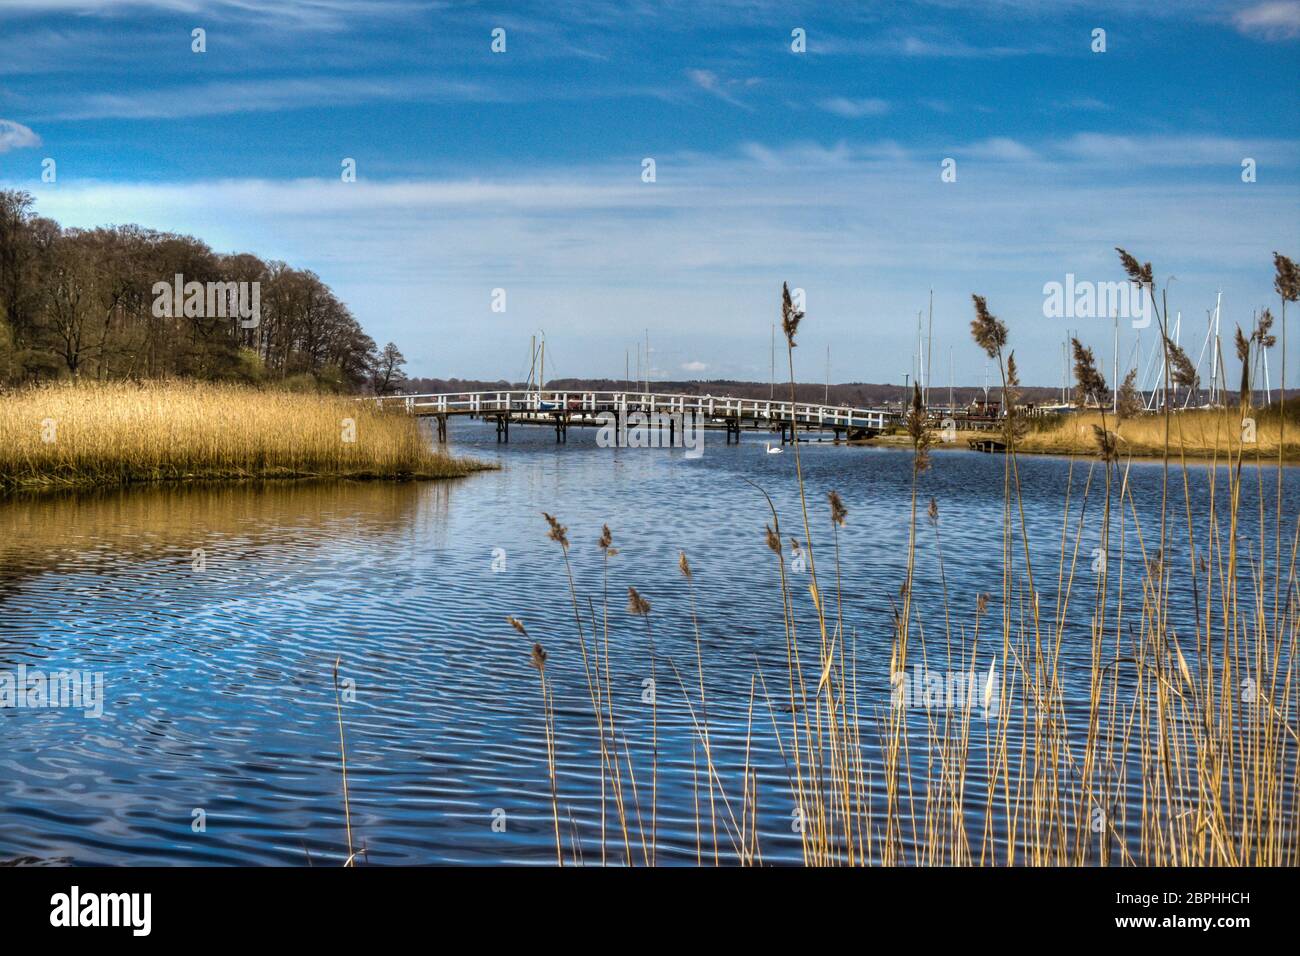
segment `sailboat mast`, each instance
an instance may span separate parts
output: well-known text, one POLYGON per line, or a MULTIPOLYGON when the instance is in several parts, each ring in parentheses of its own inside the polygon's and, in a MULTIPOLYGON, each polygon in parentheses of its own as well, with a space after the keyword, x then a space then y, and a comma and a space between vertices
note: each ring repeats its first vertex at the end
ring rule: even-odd
POLYGON ((1118 397, 1119 391, 1118 368, 1118 316, 1116 310, 1114 318, 1113 365, 1112 382, 1113 404, 1113 413, 1117 418, 1118 414, 1118 397))
POLYGON ((927 331, 926 350, 925 389, 924 401, 927 407, 929 403, 928 390, 931 383, 930 364, 932 353, 933 307, 933 289, 931 288, 929 296, 929 310, 927 331))
POLYGON ((1212 368, 1211 387, 1211 396, 1210 401, 1211 405, 1216 404, 1216 399, 1221 397, 1218 392, 1218 372, 1220 323, 1221 289, 1217 294, 1213 322, 1212 368))

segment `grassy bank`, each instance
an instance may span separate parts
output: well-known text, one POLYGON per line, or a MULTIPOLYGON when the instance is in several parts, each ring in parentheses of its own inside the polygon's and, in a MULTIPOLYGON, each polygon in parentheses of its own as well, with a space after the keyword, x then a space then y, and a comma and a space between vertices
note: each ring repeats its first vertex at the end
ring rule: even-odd
MULTIPOLYGON (((1240 456, 1252 461, 1257 455, 1269 460, 1277 460, 1283 432, 1281 418, 1276 408, 1247 411, 1244 416, 1239 409, 1191 409, 1170 415, 1168 448, 1171 455, 1223 459, 1240 456), (1249 437, 1249 429, 1243 429, 1243 417, 1254 420, 1254 442, 1242 440, 1249 437)), ((1123 456, 1160 457, 1165 454, 1165 419, 1163 414, 1142 415, 1117 421, 1112 414, 1089 413, 1055 417, 1033 424, 1017 445, 1019 452, 1090 455, 1096 448, 1095 427, 1104 427, 1118 436, 1118 452, 1123 456)), ((1282 458, 1300 461, 1300 410, 1293 406, 1287 410, 1285 436, 1282 458)))
MULTIPOLYGON (((1229 456, 1276 461, 1283 432, 1280 415, 1276 408, 1249 411, 1246 416, 1255 419, 1254 442, 1243 442, 1243 414, 1235 408, 1179 410, 1170 416, 1169 453, 1172 457, 1226 460, 1229 456)), ((1103 415, 1091 412, 1027 420, 1027 431, 1017 442, 1017 451, 1022 454, 1078 455, 1087 457, 1096 451, 1096 427, 1103 427, 1103 415)), ((1125 458, 1162 458, 1165 452, 1165 420, 1162 412, 1118 420, 1108 412, 1104 417, 1104 428, 1118 436, 1118 452, 1125 458)), ((1300 406, 1292 405, 1287 407, 1282 459, 1300 463, 1300 406)), ((941 430, 930 430, 935 450, 967 449, 969 438, 1001 438, 998 430, 957 432, 953 442, 944 442, 941 430)), ((901 425, 866 442, 870 445, 912 447, 912 439, 901 425)))
POLYGON ((254 478, 424 479, 459 477, 488 466, 435 451, 415 418, 344 397, 295 394, 242 387, 180 382, 57 385, 18 391, 0 396, 0 491, 93 487, 182 480, 232 480, 254 478))

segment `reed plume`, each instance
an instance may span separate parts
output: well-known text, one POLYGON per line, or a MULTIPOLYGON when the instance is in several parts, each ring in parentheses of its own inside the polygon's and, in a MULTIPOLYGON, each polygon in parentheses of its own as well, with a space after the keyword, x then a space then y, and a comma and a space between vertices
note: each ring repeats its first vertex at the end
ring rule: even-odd
POLYGON ((1249 364, 1250 354, 1250 340, 1244 334, 1241 327, 1237 324, 1234 337, 1236 354, 1241 363, 1241 374, 1239 390, 1239 403, 1243 409, 1250 406, 1250 368, 1249 364))
POLYGON ((848 512, 840 496, 836 491, 833 490, 828 493, 828 498, 830 506, 832 522, 836 525, 843 526, 848 512))
POLYGON ((1275 276, 1274 285, 1275 290, 1284 301, 1296 302, 1300 298, 1300 269, 1292 259, 1274 251, 1275 276))
POLYGON ((782 327, 789 348, 796 347, 795 337, 799 325, 804 317, 805 313, 794 306, 787 283, 783 283, 782 304, 782 327))
POLYGON ((1133 283, 1149 288, 1153 287, 1153 272, 1151 262, 1142 263, 1121 247, 1115 247, 1124 269, 1133 283))
POLYGON ((773 529, 770 525, 765 525, 766 543, 767 547, 775 554, 779 556, 782 554, 782 546, 779 535, 773 529))
POLYGON ((1165 341, 1165 346, 1168 352, 1171 380, 1175 386, 1191 390, 1195 390, 1199 385, 1199 376, 1195 366, 1182 348, 1166 336, 1165 341))
POLYGON ((1107 384, 1104 377, 1097 368, 1093 350, 1089 347, 1084 347, 1078 338, 1072 338, 1071 342, 1074 361, 1074 373, 1081 404, 1086 404, 1090 401, 1100 406, 1106 391, 1107 384))
POLYGON ((911 405, 905 423, 908 434, 912 441, 914 453, 913 462, 914 473, 918 474, 927 470, 930 465, 930 449, 934 441, 933 436, 928 427, 928 417, 919 386, 913 382, 913 393, 911 405))
POLYGON ((1274 317, 1269 308, 1264 308, 1258 317, 1252 337, 1265 349, 1273 348, 1277 342, 1277 337, 1270 333, 1274 322, 1274 317))
POLYGON ((1007 326, 989 312, 985 297, 973 293, 972 298, 976 314, 971 323, 972 335, 975 341, 986 353, 991 358, 997 358, 1008 340, 1007 326))
POLYGON ((1143 400, 1136 386, 1137 368, 1131 368, 1125 376, 1121 385, 1116 405, 1117 417, 1122 420, 1134 417, 1143 410, 1143 400))
POLYGON ((567 528, 561 524, 555 517, 546 512, 542 512, 543 517, 547 522, 549 526, 548 539, 558 543, 567 552, 569 546, 569 542, 567 536, 567 528))

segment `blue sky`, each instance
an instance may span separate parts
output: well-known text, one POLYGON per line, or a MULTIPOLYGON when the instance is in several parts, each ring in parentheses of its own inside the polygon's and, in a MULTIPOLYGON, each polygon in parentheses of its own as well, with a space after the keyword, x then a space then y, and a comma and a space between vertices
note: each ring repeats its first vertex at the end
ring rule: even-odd
MULTIPOLYGON (((782 280, 806 290, 808 307, 796 373, 820 381, 829 344, 833 380, 900 381, 912 368, 917 313, 935 290, 933 384, 946 385, 950 352, 959 382, 982 382, 986 363, 966 333, 975 291, 1008 323, 1026 383, 1059 384, 1061 339, 1074 327, 1110 362, 1110 320, 1044 318, 1045 282, 1119 280, 1116 244, 1152 261, 1184 323, 1183 341, 1195 358, 1220 289, 1225 330, 1271 303, 1271 251, 1300 255, 1300 0, 1123 2, 1012 0, 847 3, 705 2, 424 3, 400 0, 135 0, 3 0, 0 4, 0 185, 32 191, 40 212, 77 227, 127 222, 198 235, 220 251, 248 251, 318 271, 377 340, 399 342, 414 374, 515 379, 526 369, 529 335, 542 328, 555 374, 621 376, 626 353, 650 331, 652 377, 765 377, 782 280), (343 158, 356 159, 357 183, 339 181, 343 158), (41 182, 41 160, 56 159, 57 182, 41 182), (193 28, 206 29, 207 53, 191 52, 193 28), (505 29, 506 53, 491 52, 491 30, 505 29), (956 159, 957 181, 940 181, 943 159, 956 159), (1242 159, 1256 160, 1257 181, 1242 183, 1242 159), (641 182, 644 158, 656 160, 656 182, 641 182), (806 53, 791 51, 793 29, 806 31, 806 53), (1091 51, 1093 29, 1106 30, 1106 52, 1091 51), (495 288, 506 289, 506 312, 490 310, 495 288)), ((1137 357, 1138 333, 1122 328, 1121 363, 1137 357)))

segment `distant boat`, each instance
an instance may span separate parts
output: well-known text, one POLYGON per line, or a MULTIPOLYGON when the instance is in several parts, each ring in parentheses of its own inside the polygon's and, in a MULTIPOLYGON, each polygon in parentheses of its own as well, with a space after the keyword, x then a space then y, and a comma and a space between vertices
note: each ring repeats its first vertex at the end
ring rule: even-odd
POLYGON ((558 403, 552 403, 539 400, 539 409, 546 411, 559 410, 562 406, 558 403))

